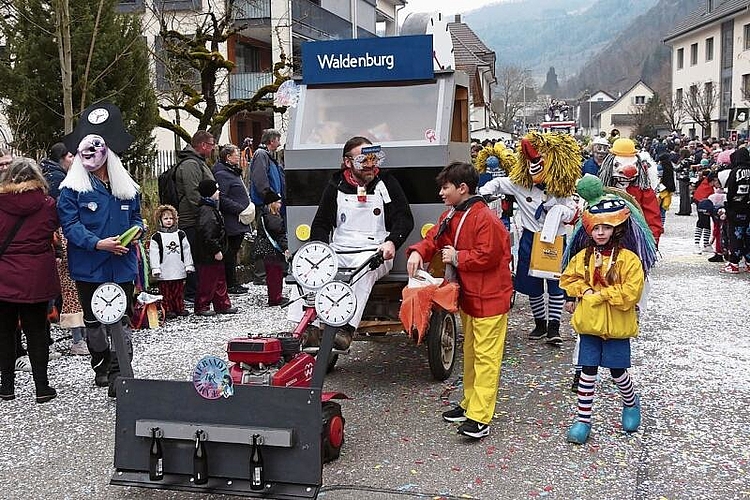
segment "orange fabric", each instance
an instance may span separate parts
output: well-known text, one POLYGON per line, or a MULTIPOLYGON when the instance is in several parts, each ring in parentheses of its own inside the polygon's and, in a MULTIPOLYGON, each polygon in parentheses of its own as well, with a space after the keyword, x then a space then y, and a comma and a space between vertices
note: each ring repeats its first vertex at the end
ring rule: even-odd
POLYGON ((399 313, 399 317, 408 335, 415 338, 417 345, 421 343, 428 329, 433 307, 437 306, 451 313, 455 313, 458 309, 457 305, 458 301, 459 289, 458 285, 444 280, 442 284, 411 288, 405 287, 402 291, 402 301, 399 313))

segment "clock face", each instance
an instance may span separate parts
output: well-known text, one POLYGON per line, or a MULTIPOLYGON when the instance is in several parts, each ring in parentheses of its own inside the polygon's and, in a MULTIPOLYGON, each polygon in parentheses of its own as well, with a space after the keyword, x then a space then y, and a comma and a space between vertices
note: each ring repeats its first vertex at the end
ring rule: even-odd
POLYGON ((127 307, 127 298, 123 289, 118 285, 114 283, 104 283, 96 289, 91 300, 91 305, 93 313, 97 320, 103 324, 113 324, 119 321, 125 314, 127 307))
POLYGON ((326 324, 336 327, 342 326, 348 323, 354 315, 357 305, 356 297, 348 284, 337 281, 331 281, 317 291, 315 299, 315 307, 318 317, 326 324))
POLYGON ((88 121, 92 124, 100 124, 107 120, 109 116, 109 112, 104 108, 96 108, 89 113, 88 117, 88 121))
POLYGON ((296 252, 292 261, 292 273, 295 279, 303 288, 311 290, 316 290, 332 280, 336 275, 338 271, 338 263, 335 253, 330 246, 321 242, 311 242, 304 245, 296 252))

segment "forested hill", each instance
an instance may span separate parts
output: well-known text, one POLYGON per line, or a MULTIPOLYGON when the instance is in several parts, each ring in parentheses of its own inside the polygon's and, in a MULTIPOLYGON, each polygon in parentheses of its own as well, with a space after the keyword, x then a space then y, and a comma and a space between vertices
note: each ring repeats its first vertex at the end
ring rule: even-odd
POLYGON ((655 90, 663 95, 670 92, 671 51, 663 42, 664 37, 681 21, 690 13, 705 4, 705 0, 660 0, 650 10, 637 18, 611 41, 603 51, 588 61, 577 75, 562 84, 562 93, 568 96, 579 95, 583 89, 597 90, 601 89, 615 94, 619 91, 624 92, 641 79, 655 90))
POLYGON ((572 77, 592 58, 612 42, 632 21, 655 5, 658 0, 518 0, 489 5, 463 15, 463 19, 486 44, 496 52, 498 67, 511 63, 531 70, 536 80, 541 85, 550 66, 554 66, 560 82, 572 77))

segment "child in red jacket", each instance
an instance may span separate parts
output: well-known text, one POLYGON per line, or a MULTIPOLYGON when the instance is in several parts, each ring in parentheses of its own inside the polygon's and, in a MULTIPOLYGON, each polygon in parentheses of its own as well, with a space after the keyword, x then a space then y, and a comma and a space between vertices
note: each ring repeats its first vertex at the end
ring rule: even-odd
POLYGON ((407 270, 411 277, 440 251, 442 262, 455 268, 460 286, 459 306, 464 334, 464 395, 460 404, 442 415, 445 421, 462 422, 457 433, 479 440, 489 434, 489 425, 494 414, 507 325, 507 317, 513 288, 509 266, 511 257, 509 233, 503 224, 476 193, 479 178, 476 170, 468 163, 454 162, 442 170, 437 178, 441 198, 450 209, 442 214, 437 225, 430 229, 423 240, 408 248, 407 270))

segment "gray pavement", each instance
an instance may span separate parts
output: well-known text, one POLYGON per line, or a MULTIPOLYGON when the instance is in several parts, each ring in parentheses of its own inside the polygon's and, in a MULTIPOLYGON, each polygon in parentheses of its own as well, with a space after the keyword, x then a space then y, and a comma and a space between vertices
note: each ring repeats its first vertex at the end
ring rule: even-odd
MULTIPOLYGON (((324 467, 322 499, 397 499, 413 497, 507 499, 544 498, 571 499, 750 499, 750 418, 750 343, 747 306, 750 289, 750 273, 725 275, 703 255, 692 254, 695 217, 677 217, 671 211, 661 245, 662 258, 651 276, 650 306, 638 339, 633 342, 633 378, 643 403, 643 426, 637 434, 625 435, 619 427, 620 399, 606 369, 601 371, 594 408, 593 434, 587 446, 575 446, 564 442, 576 399, 569 389, 572 371, 570 360, 574 342, 568 325, 564 326, 565 342, 560 349, 525 341, 531 323, 528 302, 521 295, 511 313, 498 402, 490 436, 479 442, 469 442, 455 434, 455 425, 442 422, 439 413, 461 396, 460 368, 445 384, 430 380, 425 348, 398 336, 355 343, 351 355, 340 360, 337 369, 326 379, 326 388, 343 391, 353 399, 342 403, 346 421, 346 440, 340 459, 324 467)), ((16 401, 0 403, 0 498, 190 499, 207 497, 195 494, 109 486, 112 469, 115 407, 103 390, 94 388, 87 358, 66 356, 50 363, 51 380, 61 396, 46 405, 35 405, 29 374, 19 374, 16 401)), ((235 335, 278 328, 284 313, 259 306, 265 301, 264 289, 254 286, 250 294, 236 300, 243 314, 212 320, 189 318, 137 336, 134 369, 139 377, 186 380, 197 360, 205 354, 224 356, 226 340, 235 335)), ((63 351, 69 341, 61 340, 56 347, 63 351)))

